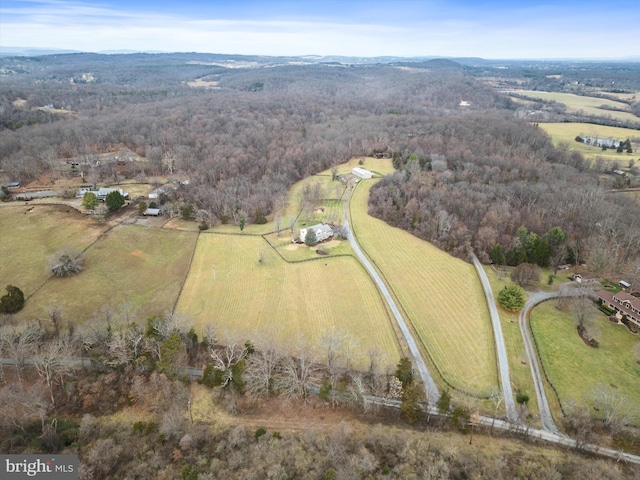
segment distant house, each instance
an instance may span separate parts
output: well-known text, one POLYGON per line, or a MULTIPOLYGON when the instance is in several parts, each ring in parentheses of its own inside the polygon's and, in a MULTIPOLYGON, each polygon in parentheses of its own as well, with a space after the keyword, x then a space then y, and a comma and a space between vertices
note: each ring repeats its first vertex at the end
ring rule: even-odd
POLYGON ((601 290, 595 294, 602 302, 606 306, 616 311, 617 312, 616 316, 620 319, 624 315, 633 323, 640 327, 640 299, 637 298, 624 291, 613 294, 605 290, 601 290))
POLYGON ((108 194, 113 192, 116 191, 120 193, 125 199, 129 197, 128 193, 121 189, 117 188, 108 188, 104 187, 99 189, 99 190, 92 192, 96 194, 97 198, 101 200, 105 200, 108 194))
POLYGON ((306 238, 308 231, 312 229, 315 233, 317 242, 321 242, 333 236, 333 231, 329 225, 323 224, 318 224, 316 225, 301 229, 299 237, 300 242, 304 243, 306 238))
POLYGON ((129 197, 129 194, 125 191, 121 189, 117 188, 101 188, 97 190, 92 190, 83 188, 76 191, 76 198, 83 198, 86 193, 90 192, 96 195, 97 199, 104 201, 109 193, 114 191, 118 191, 125 199, 129 197))
POLYGON ((469 107, 471 105, 468 101, 462 100, 461 100, 459 104, 460 107, 469 107))
POLYGON ((163 213, 162 209, 154 208, 147 208, 143 214, 145 216, 161 216, 164 214, 163 213))
POLYGON ((365 169, 358 167, 356 167, 352 169, 352 173, 353 175, 362 179, 370 179, 373 177, 373 173, 365 169))

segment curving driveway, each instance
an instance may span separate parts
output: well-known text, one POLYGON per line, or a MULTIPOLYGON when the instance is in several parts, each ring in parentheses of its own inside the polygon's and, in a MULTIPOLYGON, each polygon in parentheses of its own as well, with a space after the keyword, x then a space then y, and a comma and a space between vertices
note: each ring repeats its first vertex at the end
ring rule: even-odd
POLYGON ((427 398, 430 405, 435 405, 440 396, 439 391, 420 353, 416 342, 407 326, 386 285, 362 251, 350 228, 349 221, 349 204, 352 192, 350 190, 344 203, 344 227, 347 232, 348 239, 354 251, 361 262, 370 274, 388 304, 403 335, 413 358, 414 364, 419 373, 425 387, 427 398))
POLYGON ((570 297, 576 297, 593 293, 586 289, 572 289, 566 288, 556 292, 528 292, 530 297, 521 311, 519 315, 519 325, 524 342, 528 361, 530 366, 534 382, 539 409, 539 415, 543 430, 554 434, 559 435, 560 433, 553 419, 548 402, 544 387, 544 383, 537 355, 531 338, 531 334, 528 325, 529 314, 532 308, 545 301, 563 296, 570 297))
POLYGON ((506 414, 509 421, 514 422, 518 422, 518 416, 511 386, 509 367, 505 344, 499 315, 496 304, 487 275, 475 254, 472 255, 473 262, 483 287, 490 313, 494 335, 502 389, 505 405, 506 414))

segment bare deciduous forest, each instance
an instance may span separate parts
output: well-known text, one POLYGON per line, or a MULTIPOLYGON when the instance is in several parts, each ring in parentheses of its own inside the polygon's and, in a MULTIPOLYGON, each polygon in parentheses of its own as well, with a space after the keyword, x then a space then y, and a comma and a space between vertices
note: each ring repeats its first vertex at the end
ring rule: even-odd
MULTIPOLYGON (((169 193, 174 201, 204 213, 211 223, 260 222, 277 212, 294 182, 358 156, 391 157, 397 170, 371 189, 369 213, 467 260, 472 251, 484 262, 559 268, 561 264, 583 262, 600 273, 637 275, 640 258, 640 221, 637 199, 611 190, 637 186, 637 177, 612 175, 615 165, 594 164, 567 146, 557 146, 537 124, 526 121, 526 109, 498 89, 516 82, 531 89, 580 93, 574 81, 583 87, 604 88, 613 78, 620 93, 640 91, 639 66, 514 63, 507 69, 476 59, 364 64, 331 62, 300 65, 300 59, 193 54, 69 55, 0 58, 0 182, 5 183, 81 176, 92 184, 157 176, 190 181, 169 193), (138 160, 99 161, 107 153, 138 160), (226 68, 239 61, 251 68, 226 68), (555 71, 565 75, 562 84, 554 78, 555 71)), ((182 368, 204 358, 215 367, 203 376, 201 383, 229 387, 208 394, 225 414, 260 411, 258 398, 271 394, 273 378, 288 379, 278 390, 292 392, 284 405, 293 411, 309 407, 307 387, 318 387, 322 398, 321 375, 301 351, 268 358, 270 351, 246 345, 237 352, 189 332, 159 331, 150 318, 145 332, 126 325, 112 332, 107 313, 94 331, 79 332, 69 323, 64 335, 33 327, 0 337, 0 351, 16 363, 1 370, 0 409, 1 451, 22 452, 80 448, 83 478, 483 478, 635 478, 630 467, 588 458, 568 450, 554 456, 537 444, 534 448, 500 437, 490 447, 474 450, 466 448, 468 420, 451 427, 448 420, 420 420, 415 427, 400 426, 400 413, 377 408, 373 416, 357 385, 388 392, 390 371, 350 378, 347 371, 329 372, 333 389, 351 401, 310 403, 361 422, 356 431, 337 423, 331 432, 310 430, 282 433, 240 424, 193 422, 188 382, 182 368), (63 359, 89 353, 96 371, 76 374, 78 366, 63 359), (134 422, 116 415, 133 407, 146 413, 134 422)), ((551 105, 550 121, 574 121, 581 118, 551 105)), ((626 99, 631 111, 638 113, 640 102, 626 99)), ((621 438, 637 450, 637 438, 621 438)), ((612 119, 590 119, 605 125, 612 119)))

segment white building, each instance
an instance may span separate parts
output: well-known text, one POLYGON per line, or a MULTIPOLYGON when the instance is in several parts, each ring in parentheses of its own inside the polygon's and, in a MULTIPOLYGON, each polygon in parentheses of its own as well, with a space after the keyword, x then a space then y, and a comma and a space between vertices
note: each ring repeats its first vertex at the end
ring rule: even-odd
POLYGON ((352 173, 353 175, 362 179, 370 179, 373 177, 373 173, 365 169, 358 167, 356 167, 352 169, 352 173))
POLYGON ((306 236, 309 230, 312 229, 316 236, 316 242, 318 243, 323 241, 333 236, 333 231, 328 225, 324 224, 319 224, 301 229, 299 237, 300 242, 305 242, 306 236))

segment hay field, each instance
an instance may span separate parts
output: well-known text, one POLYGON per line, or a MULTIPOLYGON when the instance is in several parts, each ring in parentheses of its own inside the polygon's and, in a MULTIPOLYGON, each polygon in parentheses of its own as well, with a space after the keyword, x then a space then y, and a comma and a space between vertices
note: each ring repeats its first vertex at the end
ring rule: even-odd
POLYGON ((191 316, 195 319, 196 331, 203 332, 207 324, 212 324, 220 337, 226 337, 233 341, 257 340, 271 336, 286 345, 294 345, 300 335, 311 345, 316 345, 324 331, 334 328, 343 329, 357 339, 359 346, 351 353, 351 364, 361 367, 366 366, 366 355, 369 350, 377 350, 384 355, 383 365, 395 365, 401 355, 393 327, 379 293, 361 265, 354 257, 323 257, 319 260, 290 264, 282 260, 262 237, 204 233, 200 235, 192 266, 177 306, 177 311, 191 316), (258 262, 262 252, 264 261, 258 262))
POLYGON ((619 153, 611 149, 604 151, 600 148, 587 145, 575 141, 575 136, 589 136, 622 140, 631 139, 632 143, 635 142, 634 150, 640 142, 640 130, 581 123, 540 123, 539 127, 545 130, 552 138, 554 145, 564 142, 568 144, 570 149, 579 151, 587 158, 593 159, 597 157, 601 157, 609 161, 618 161, 624 165, 631 159, 636 159, 638 154, 637 152, 630 154, 625 152, 619 153))
POLYGON ((580 111, 588 115, 601 116, 607 115, 620 120, 627 121, 640 121, 638 117, 631 113, 628 105, 624 103, 611 100, 594 97, 584 96, 567 93, 555 92, 533 91, 517 91, 512 93, 533 100, 539 99, 549 101, 554 101, 566 105, 568 112, 574 113, 580 111), (615 108, 623 111, 609 110, 608 108, 615 108))
MULTIPOLYGON (((576 332, 571 313, 558 310, 554 301, 548 301, 534 308, 531 315, 531 325, 539 347, 541 360, 564 405, 571 399, 587 405, 593 404, 590 397, 594 388, 600 384, 604 384, 613 388, 630 401, 636 402, 640 395, 640 366, 636 362, 631 350, 638 341, 637 336, 630 334, 624 326, 613 324, 601 313, 597 313, 597 323, 601 331, 600 347, 596 349, 585 345, 576 332)), ((594 410, 590 409, 592 414, 597 415, 594 410)), ((640 424, 640 419, 636 419, 636 424, 640 424)))
POLYGON ((439 369, 447 380, 455 386, 477 394, 484 394, 493 386, 498 384, 494 342, 488 309, 480 282, 473 266, 449 255, 430 244, 402 230, 391 227, 384 222, 367 215, 367 204, 370 188, 376 181, 366 181, 359 184, 351 201, 351 218, 352 226, 363 249, 375 262, 386 278, 406 315, 439 369))
POLYGON ((2 232, 0 247, 0 278, 5 282, 0 286, 3 296, 6 283, 18 286, 26 296, 30 295, 47 280, 49 274, 45 271, 49 264, 49 259, 63 246, 81 250, 91 244, 109 226, 88 218, 71 207, 47 205, 21 205, 16 202, 16 206, 7 204, 0 208, 0 228, 2 232))
POLYGON ((172 309, 189 268, 189 263, 197 237, 196 233, 131 225, 122 225, 114 228, 104 237, 95 242, 84 254, 85 262, 84 272, 69 278, 52 278, 25 304, 25 308, 18 314, 18 318, 43 318, 44 309, 54 304, 62 309, 64 318, 81 323, 90 317, 104 305, 118 307, 126 303, 138 311, 140 317, 162 313, 172 309))

